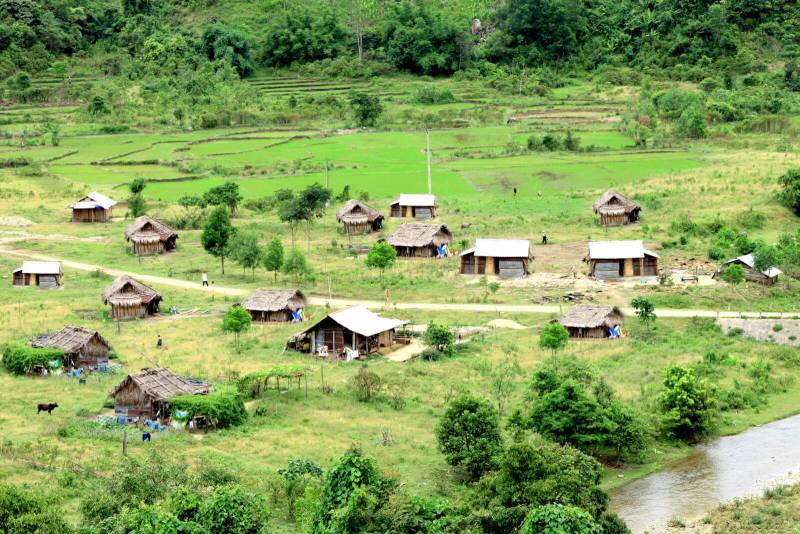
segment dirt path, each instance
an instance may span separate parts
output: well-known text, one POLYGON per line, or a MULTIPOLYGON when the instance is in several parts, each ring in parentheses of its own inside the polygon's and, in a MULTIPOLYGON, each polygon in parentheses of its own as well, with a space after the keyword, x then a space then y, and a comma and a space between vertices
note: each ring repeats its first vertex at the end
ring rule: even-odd
MULTIPOLYGON (((562 307, 555 305, 437 303, 402 302, 388 307, 383 301, 336 298, 329 299, 322 296, 308 296, 309 304, 320 306, 328 305, 333 308, 339 308, 360 305, 373 309, 412 310, 500 313, 528 313, 547 314, 560 313, 562 307)), ((60 261, 64 266, 78 270, 89 271, 101 271, 115 277, 126 274, 143 282, 194 290, 221 295, 242 296, 248 294, 250 290, 221 286, 205 287, 198 283, 172 278, 137 273, 51 257, 43 255, 0 248, 0 254, 27 259, 50 261, 60 261)), ((795 317, 797 312, 748 312, 690 309, 656 309, 656 316, 666 318, 689 318, 696 317, 719 318, 774 318, 795 317)), ((631 315, 635 312, 630 308, 622 308, 623 313, 631 315)))

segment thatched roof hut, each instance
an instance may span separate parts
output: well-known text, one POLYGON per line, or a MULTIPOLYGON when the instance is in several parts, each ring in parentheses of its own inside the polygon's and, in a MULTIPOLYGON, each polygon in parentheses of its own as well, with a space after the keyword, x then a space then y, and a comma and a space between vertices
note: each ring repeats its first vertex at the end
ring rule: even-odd
POLYGON ((380 230, 384 218, 382 214, 378 211, 359 200, 355 199, 350 199, 336 213, 337 221, 342 224, 345 233, 349 234, 368 233, 374 231, 380 230))
POLYGON ((589 249, 590 275, 599 280, 614 280, 627 277, 650 276, 658 276, 658 255, 644 247, 643 240, 628 240, 626 241, 598 241, 589 243, 589 249))
POLYGON ((401 320, 385 318, 373 313, 363 306, 357 306, 334 312, 308 328, 290 337, 287 347, 300 351, 314 353, 326 352, 332 358, 342 358, 348 351, 357 351, 359 355, 369 354, 385 348, 391 348, 394 342, 394 330, 407 323, 401 320))
POLYGON ((609 337, 609 328, 623 324, 624 320, 624 315, 618 307, 614 306, 582 306, 575 306, 557 320, 561 324, 568 330, 570 337, 577 338, 591 338, 596 339, 609 337))
POLYGON ((390 217, 395 217, 421 219, 430 219, 436 217, 437 204, 435 195, 429 194, 400 194, 398 198, 391 203, 390 208, 390 217))
POLYGON ((398 257, 407 258, 428 258, 440 256, 441 247, 448 245, 453 241, 453 235, 445 224, 408 223, 402 225, 387 237, 386 241, 396 249, 398 257))
POLYGON ((477 239, 474 247, 463 251, 460 255, 460 273, 486 275, 496 274, 506 278, 518 278, 529 274, 528 267, 531 252, 529 240, 503 239, 477 239))
POLYGON ((136 318, 143 318, 148 315, 157 314, 162 297, 159 292, 126 275, 122 275, 105 288, 102 293, 102 300, 104 304, 110 304, 112 311, 112 317, 117 320, 136 318))
POLYGON ((115 415, 126 422, 134 422, 141 418, 148 418, 152 420, 169 420, 171 413, 168 402, 170 398, 180 395, 201 395, 208 394, 211 389, 209 385, 201 381, 176 375, 166 368, 156 368, 152 369, 144 369, 138 373, 129 375, 109 393, 115 402, 115 415))
POLYGON ((784 274, 781 270, 774 266, 760 272, 755 269, 755 261, 752 254, 747 254, 724 262, 723 268, 717 271, 714 276, 722 272, 726 266, 733 265, 739 265, 743 268, 746 280, 757 282, 766 285, 773 285, 777 282, 779 275, 784 274))
POLYGON ((70 206, 72 210, 72 222, 106 222, 110 220, 113 214, 113 208, 118 202, 108 197, 97 192, 91 192, 70 206))
POLYGON ((65 360, 67 367, 95 370, 103 370, 108 364, 108 355, 111 350, 111 344, 96 331, 74 326, 66 326, 58 332, 42 335, 32 340, 31 346, 41 348, 55 348, 63 351, 66 356, 65 360))
POLYGON ((258 289, 241 303, 242 307, 250 313, 253 321, 262 322, 289 322, 292 318, 292 313, 307 306, 307 299, 299 289, 258 289))
POLYGON ((624 225, 638 221, 641 207, 637 204, 620 194, 614 191, 606 191, 593 205, 594 212, 598 215, 599 223, 604 226, 611 226, 624 225))
POLYGON ((32 286, 49 289, 57 288, 63 285, 63 274, 60 262, 52 261, 24 261, 21 267, 12 272, 12 285, 17 287, 32 286))
POLYGON ((173 250, 178 236, 176 232, 164 223, 145 215, 139 217, 130 225, 126 229, 124 234, 127 241, 131 242, 132 246, 132 252, 137 255, 158 254, 173 250))

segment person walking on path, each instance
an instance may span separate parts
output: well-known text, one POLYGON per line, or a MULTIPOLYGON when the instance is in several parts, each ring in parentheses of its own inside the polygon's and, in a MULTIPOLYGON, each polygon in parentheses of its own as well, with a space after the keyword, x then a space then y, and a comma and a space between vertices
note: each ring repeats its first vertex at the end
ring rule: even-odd
POLYGON ((203 272, 202 275, 202 285, 206 287, 208 287, 209 286, 208 275, 206 272, 203 272))
POLYGON ((544 231, 542 231, 542 245, 547 245, 548 243, 548 237, 546 232, 544 231))

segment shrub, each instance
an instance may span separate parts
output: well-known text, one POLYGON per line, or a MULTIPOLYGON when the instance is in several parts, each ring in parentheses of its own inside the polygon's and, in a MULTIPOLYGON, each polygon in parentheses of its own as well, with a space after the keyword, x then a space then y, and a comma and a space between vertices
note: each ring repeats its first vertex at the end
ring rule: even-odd
POLYGON ((796 215, 800 216, 800 168, 794 168, 789 170, 779 177, 778 181, 782 189, 779 195, 779 200, 787 207, 793 211, 796 215))
POLYGON ((382 386, 382 381, 381 377, 369 369, 367 365, 363 364, 355 375, 350 379, 349 383, 355 394, 357 399, 361 402, 368 402, 374 398, 380 390, 382 386))
POLYGON ((723 271, 722 275, 722 279, 726 282, 735 285, 737 285, 743 282, 745 278, 745 274, 744 269, 741 265, 735 264, 731 264, 723 271))
POLYGON ((574 506, 567 506, 559 504, 549 504, 532 508, 518 533, 523 534, 553 534, 557 533, 572 534, 603 534, 603 530, 589 513, 582 509, 574 506))
POLYGON ((207 528, 209 532, 222 532, 234 534, 259 534, 266 531, 266 527, 270 517, 265 498, 258 494, 248 492, 238 485, 224 485, 215 488, 213 492, 202 506, 199 513, 198 522, 207 528))
POLYGON ((427 328, 423 336, 423 340, 425 344, 441 353, 450 354, 455 340, 453 332, 447 326, 431 323, 427 328))
POLYGON ((227 387, 222 387, 206 395, 180 395, 169 400, 174 414, 176 410, 187 412, 190 419, 198 415, 205 416, 212 426, 218 428, 226 428, 244 423, 247 418, 247 413, 241 396, 237 390, 227 387))
POLYGON ((772 330, 775 332, 779 332, 783 330, 783 325, 779 323, 777 323, 773 325, 772 330))
POLYGON ((539 342, 539 346, 544 349, 549 349, 554 353, 566 346, 569 338, 569 334, 566 328, 558 322, 552 322, 545 325, 540 335, 539 342))
POLYGON ((694 370, 674 365, 667 369, 664 380, 664 390, 658 397, 659 406, 663 416, 663 425, 671 434, 680 439, 693 441, 707 434, 710 430, 717 405, 715 388, 695 376, 694 370))
POLYGON ((431 84, 418 87, 412 99, 417 103, 422 104, 442 104, 455 102, 455 97, 449 89, 440 87, 431 84))
POLYGON ((495 459, 501 448, 502 442, 499 425, 499 415, 493 406, 487 401, 467 396, 460 396, 449 403, 448 407, 436 426, 436 432, 439 449, 445 456, 450 465, 463 467, 473 479, 477 479, 495 465, 495 459))
POLYGON ((50 362, 55 361, 59 361, 59 366, 63 364, 64 352, 58 349, 50 348, 34 348, 22 343, 14 343, 7 346, 3 354, 3 365, 12 374, 20 375, 29 373, 36 367, 41 366, 45 368, 50 368, 50 362))
POLYGON ((707 128, 706 119, 702 112, 697 108, 687 108, 680 116, 677 123, 677 132, 684 137, 692 139, 700 139, 705 137, 707 133, 707 128))

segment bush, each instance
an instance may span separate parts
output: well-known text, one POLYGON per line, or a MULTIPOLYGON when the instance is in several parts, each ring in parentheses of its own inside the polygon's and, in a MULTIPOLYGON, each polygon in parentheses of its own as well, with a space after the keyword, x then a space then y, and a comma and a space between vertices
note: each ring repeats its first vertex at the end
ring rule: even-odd
POLYGON ((461 396, 451 401, 436 427, 436 432, 439 449, 445 456, 450 465, 463 467, 472 478, 476 479, 493 468, 497 454, 501 451, 502 439, 500 433, 498 413, 488 401, 482 400, 467 396, 461 396))
POLYGON ((722 275, 722 279, 726 282, 735 285, 742 283, 745 279, 745 273, 744 269, 741 265, 735 264, 731 264, 723 271, 722 275))
POLYGON ((361 402, 368 402, 376 396, 382 387, 382 380, 380 376, 369 370, 367 364, 362 364, 358 371, 350 380, 350 386, 353 390, 357 399, 361 402))
POLYGON ((265 498, 258 494, 248 492, 238 485, 224 485, 216 488, 201 508, 198 520, 209 532, 222 532, 234 534, 260 534, 266 531, 270 515, 265 498))
POLYGON ((677 131, 681 136, 692 139, 700 139, 705 137, 707 133, 707 128, 706 119, 702 112, 696 108, 687 108, 680 116, 677 123, 677 131))
POLYGON ((418 87, 413 97, 414 102, 421 104, 426 104, 430 105, 451 103, 456 101, 455 97, 451 91, 446 88, 442 88, 431 84, 418 87))
POLYGON ((580 508, 573 506, 567 506, 559 504, 549 504, 532 508, 519 531, 520 534, 603 534, 603 531, 595 521, 591 514, 580 508))
POLYGON ((441 353, 450 354, 455 340, 454 334, 447 326, 431 323, 427 328, 423 336, 423 340, 425 344, 441 353))
POLYGON ((226 428, 244 423, 248 417, 242 398, 236 389, 224 387, 216 390, 206 395, 183 395, 171 398, 170 403, 174 413, 178 410, 187 412, 189 420, 198 415, 205 416, 214 428, 226 428))
POLYGON ((779 194, 779 198, 782 203, 793 211, 796 215, 800 216, 800 168, 792 168, 779 177, 778 181, 782 189, 779 194))
POLYGON ((58 349, 50 348, 34 348, 22 343, 14 343, 7 346, 3 354, 3 365, 11 374, 22 375, 32 372, 34 368, 40 366, 46 369, 50 369, 50 362, 55 361, 59 361, 59 366, 63 365, 64 352, 58 349))
POLYGON ((566 328, 558 322, 552 322, 545 325, 540 335, 539 342, 540 348, 552 350, 554 353, 566 346, 569 338, 569 334, 566 328))
POLYGON ((696 377, 692 369, 673 365, 666 370, 664 381, 664 390, 659 396, 658 400, 660 409, 663 415, 663 424, 665 429, 679 439, 694 441, 708 433, 711 428, 717 405, 715 387, 696 377))

